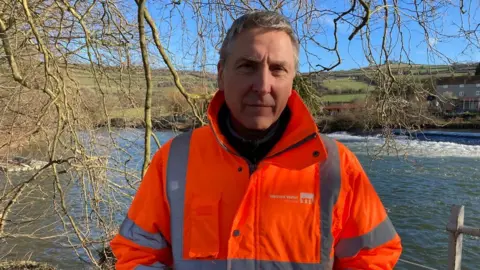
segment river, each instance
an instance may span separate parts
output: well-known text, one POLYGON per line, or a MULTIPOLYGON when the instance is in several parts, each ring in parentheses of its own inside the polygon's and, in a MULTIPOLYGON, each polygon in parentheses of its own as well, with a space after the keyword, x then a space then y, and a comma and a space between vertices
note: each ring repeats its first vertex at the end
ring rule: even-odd
MULTIPOLYGON (((448 252, 448 235, 445 229, 449 216, 451 205, 456 204, 465 205, 465 225, 480 227, 480 133, 469 132, 451 133, 444 131, 426 134, 411 141, 404 136, 396 136, 395 144, 399 152, 383 153, 377 154, 375 151, 386 142, 381 136, 356 136, 345 133, 335 133, 330 136, 344 143, 357 155, 386 207, 390 217, 402 239, 404 250, 401 259, 439 269, 446 269, 448 252)), ((60 269, 82 269, 88 267, 77 258, 71 249, 65 247, 65 243, 49 240, 24 239, 0 243, 0 252, 12 251, 6 258, 24 258, 29 255, 32 260, 52 262, 60 269)), ((465 235, 464 240, 462 269, 480 269, 480 239, 465 235)), ((143 137, 140 132, 124 131, 123 137, 129 137, 131 143, 141 145, 143 137)), ((162 144, 171 137, 173 133, 156 132, 162 144)), ((420 269, 401 261, 395 269, 420 269)), ((141 161, 142 157, 138 152, 132 154, 136 161, 141 161)), ((73 188, 70 194, 80 193, 73 188)), ((72 205, 77 204, 73 200, 72 205)), ((124 213, 118 213, 120 217, 124 213)), ((0 174, 0 185, 2 179, 0 174)))

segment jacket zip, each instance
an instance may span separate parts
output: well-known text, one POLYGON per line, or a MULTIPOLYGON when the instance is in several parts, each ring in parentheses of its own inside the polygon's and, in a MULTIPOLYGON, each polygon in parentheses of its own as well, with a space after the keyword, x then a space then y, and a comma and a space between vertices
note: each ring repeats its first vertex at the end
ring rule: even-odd
POLYGON ((251 163, 250 161, 246 160, 249 168, 249 176, 253 176, 252 175, 257 168, 258 165, 256 164, 251 163))

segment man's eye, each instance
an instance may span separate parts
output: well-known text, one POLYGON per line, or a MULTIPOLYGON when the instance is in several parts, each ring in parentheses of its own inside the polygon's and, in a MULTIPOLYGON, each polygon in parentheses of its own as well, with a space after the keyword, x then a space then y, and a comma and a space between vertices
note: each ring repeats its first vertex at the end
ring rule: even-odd
POLYGON ((272 66, 271 69, 273 71, 285 71, 285 69, 281 66, 272 66))
POLYGON ((252 69, 253 67, 253 65, 249 63, 247 63, 239 65, 239 68, 246 69, 252 69))
POLYGON ((272 73, 277 74, 282 74, 287 71, 282 67, 272 67, 271 70, 272 73))

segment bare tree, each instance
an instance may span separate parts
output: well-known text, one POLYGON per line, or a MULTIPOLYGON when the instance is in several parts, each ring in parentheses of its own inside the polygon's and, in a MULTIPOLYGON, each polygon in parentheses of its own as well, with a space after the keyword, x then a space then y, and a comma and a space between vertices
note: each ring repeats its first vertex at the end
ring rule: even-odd
MULTIPOLYGON (((302 0, 210 1, 104 0, 82 1, 56 0, 0 0, 0 152, 3 163, 11 162, 18 155, 45 161, 39 169, 22 176, 6 172, 0 178, 0 253, 8 252, 24 239, 35 241, 56 241, 68 246, 82 260, 98 268, 111 259, 108 244, 119 225, 156 148, 160 147, 162 141, 153 130, 155 125, 165 120, 171 128, 180 122, 184 125, 202 125, 207 123, 205 111, 215 89, 215 73, 219 47, 232 20, 246 12, 259 9, 279 11, 290 19, 301 46, 303 75, 299 73, 293 84, 315 115, 321 117, 323 102, 316 86, 322 78, 332 76, 348 55, 342 48, 353 42, 361 45, 365 66, 360 60, 357 74, 374 85, 366 102, 366 116, 362 123, 367 128, 379 125, 387 138, 395 128, 418 129, 426 123, 436 122, 428 113, 424 97, 433 95, 434 76, 427 71, 424 77, 411 74, 418 66, 413 63, 411 43, 412 31, 421 31, 427 57, 450 64, 458 60, 439 50, 437 44, 455 39, 464 41, 463 52, 479 49, 480 19, 475 11, 480 7, 478 1, 450 1, 352 0, 334 4, 302 0), (447 11, 451 16, 454 11, 460 19, 453 27, 441 25, 447 11), (145 129, 117 128, 112 119, 125 119, 124 127, 133 122, 145 129)), ((396 147, 393 142, 384 148, 396 147)))

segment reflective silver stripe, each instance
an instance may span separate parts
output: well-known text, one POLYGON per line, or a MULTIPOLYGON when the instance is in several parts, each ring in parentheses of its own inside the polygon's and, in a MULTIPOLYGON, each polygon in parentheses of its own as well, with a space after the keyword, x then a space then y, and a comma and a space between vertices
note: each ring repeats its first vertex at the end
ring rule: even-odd
POLYGON ((133 222, 132 220, 127 217, 123 222, 120 228, 119 234, 133 242, 139 245, 144 247, 148 247, 154 249, 160 249, 168 247, 167 243, 163 236, 159 233, 151 233, 144 230, 133 222))
POLYGON ((178 260, 182 260, 183 248, 183 229, 184 213, 185 191, 190 142, 192 131, 180 134, 172 140, 168 157, 166 175, 167 196, 170 207, 172 255, 173 255, 174 263, 176 269, 183 269, 177 266, 178 260))
POLYGON ((233 259, 231 261, 232 269, 236 269, 240 270, 247 269, 278 270, 312 270, 319 269, 319 263, 304 263, 284 262, 274 261, 252 260, 247 260, 233 259))
POLYGON ((248 259, 233 259, 229 260, 185 260, 177 261, 175 265, 175 269, 188 269, 215 270, 222 270, 226 269, 239 270, 254 270, 258 269, 267 270, 313 270, 326 269, 324 268, 320 268, 318 263, 296 263, 288 262, 268 261, 248 259))
POLYGON ((368 233, 360 236, 351 238, 341 239, 336 246, 335 251, 335 256, 339 258, 353 257, 354 256, 363 249, 370 249, 378 247, 388 242, 394 238, 397 234, 395 229, 390 219, 388 217, 368 233))
POLYGON ((332 139, 322 134, 321 137, 328 154, 327 158, 320 166, 320 207, 321 211, 320 215, 321 223, 321 251, 320 262, 323 269, 333 269, 333 259, 329 257, 333 247, 334 239, 331 231, 333 218, 333 210, 338 198, 341 186, 341 173, 339 151, 336 142, 332 139))
POLYGON ((164 270, 169 269, 168 267, 163 264, 157 262, 153 264, 148 266, 144 265, 139 265, 134 268, 136 270, 164 270))

